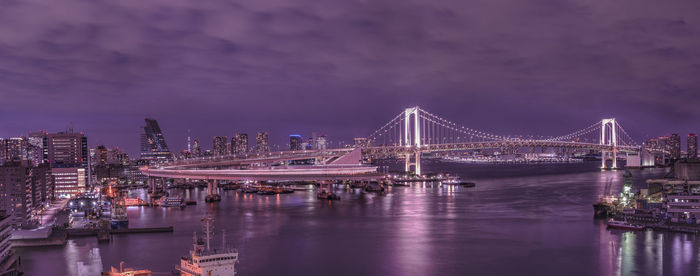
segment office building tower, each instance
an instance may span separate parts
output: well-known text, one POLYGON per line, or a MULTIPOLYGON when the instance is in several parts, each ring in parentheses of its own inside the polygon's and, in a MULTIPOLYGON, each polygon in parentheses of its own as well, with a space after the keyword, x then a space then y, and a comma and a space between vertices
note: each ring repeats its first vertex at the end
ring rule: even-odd
POLYGON ((193 150, 192 155, 195 157, 200 157, 202 156, 202 152, 199 140, 198 139, 194 139, 193 144, 193 150))
POLYGON ((233 138, 231 140, 231 154, 242 155, 247 153, 248 151, 248 135, 245 133, 236 133, 238 134, 234 134, 233 138))
POLYGON ((675 133, 671 135, 671 136, 668 140, 668 147, 670 154, 670 158, 673 160, 679 160, 681 155, 681 140, 679 134, 675 133))
POLYGON ((4 161, 16 161, 27 160, 27 139, 24 137, 16 137, 12 138, 4 139, 4 161))
POLYGON ((6 145, 5 138, 0 138, 0 165, 2 165, 6 159, 6 145))
POLYGON ((687 157, 690 159, 695 159, 697 158, 698 146, 698 139, 697 134, 693 133, 689 133, 687 139, 687 157))
POLYGON ((87 138, 81 133, 76 133, 58 132, 60 133, 47 134, 46 143, 47 148, 45 156, 46 161, 53 167, 80 167, 87 168, 88 158, 87 138))
POLYGON ((316 137, 314 143, 315 143, 314 148, 318 150, 323 150, 327 149, 327 142, 326 135, 321 135, 316 137))
POLYGON ((172 160, 172 155, 167 145, 162 132, 156 120, 147 118, 145 120, 146 125, 143 128, 143 132, 141 136, 141 158, 150 162, 163 162, 172 160))
POLYGON ((24 226, 29 224, 32 207, 31 196, 31 176, 27 161, 6 161, 0 168, 0 210, 12 217, 12 224, 16 227, 24 226))
POLYGON ((302 147, 303 141, 302 136, 297 134, 294 134, 289 136, 290 138, 290 150, 294 151, 303 149, 303 145, 302 147))
POLYGON ((45 162, 44 157, 45 152, 47 151, 46 146, 47 133, 43 131, 33 132, 29 133, 28 142, 28 159, 31 160, 33 166, 37 166, 45 162))
POLYGON ((268 152, 270 151, 269 144, 269 133, 267 132, 258 132, 256 138, 256 152, 259 153, 263 153, 268 152))
POLYGON ((53 198, 54 187, 53 178, 49 164, 44 163, 38 165, 32 166, 30 170, 31 178, 31 192, 32 204, 35 208, 39 208, 41 205, 48 204, 53 198))
POLYGON ((226 136, 214 136, 213 139, 213 152, 215 156, 220 156, 227 155, 228 151, 227 150, 228 146, 227 145, 228 141, 228 137, 226 136))

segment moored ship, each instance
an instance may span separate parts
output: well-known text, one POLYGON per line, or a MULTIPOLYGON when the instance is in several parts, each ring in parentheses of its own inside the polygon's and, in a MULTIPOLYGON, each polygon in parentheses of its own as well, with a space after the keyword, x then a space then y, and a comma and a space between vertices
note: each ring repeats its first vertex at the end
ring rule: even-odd
POLYGON ((180 265, 176 266, 176 270, 179 271, 181 276, 214 276, 237 275, 236 264, 238 264, 238 251, 234 248, 227 248, 225 245, 225 235, 223 235, 223 240, 221 248, 214 249, 210 247, 211 233, 211 218, 203 218, 205 239, 198 239, 195 232, 194 239, 193 250, 190 250, 189 256, 183 256, 180 261, 180 265))
POLYGON ((625 221, 618 221, 611 219, 607 222, 607 227, 616 229, 629 230, 640 231, 645 229, 645 227, 646 226, 629 223, 625 221))

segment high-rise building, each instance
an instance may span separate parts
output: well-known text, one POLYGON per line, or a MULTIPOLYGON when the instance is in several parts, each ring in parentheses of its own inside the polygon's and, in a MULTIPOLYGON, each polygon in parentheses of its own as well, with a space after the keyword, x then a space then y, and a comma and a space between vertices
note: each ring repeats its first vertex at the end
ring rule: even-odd
POLYGON ((54 196, 57 198, 73 198, 76 194, 85 192, 86 188, 86 172, 84 168, 78 167, 72 167, 68 168, 52 168, 51 173, 54 180, 54 196))
POLYGON ((0 138, 0 165, 2 165, 6 159, 6 143, 5 138, 0 138))
POLYGON ((34 166, 30 169, 31 177, 31 191, 32 203, 35 208, 39 208, 40 205, 49 203, 53 198, 54 187, 53 178, 49 164, 44 163, 34 166))
POLYGON ((227 149, 228 137, 226 136, 214 136, 213 139, 213 152, 215 156, 222 156, 227 154, 228 153, 227 149))
POLYGON ((695 159, 697 158, 698 146, 698 139, 697 134, 693 133, 689 133, 687 139, 687 157, 690 159, 695 159))
POLYGON ((46 143, 45 158, 46 162, 50 164, 52 168, 59 167, 79 167, 88 168, 88 157, 89 151, 87 147, 87 138, 82 133, 61 132, 46 135, 46 143))
POLYGON ((156 120, 147 118, 145 120, 146 125, 143 128, 144 131, 141 136, 141 159, 147 160, 151 162, 160 162, 172 160, 172 155, 167 145, 161 130, 156 120))
POLYGON ((681 155, 681 140, 679 134, 675 133, 673 134, 672 134, 668 141, 668 147, 670 154, 670 158, 673 160, 679 160, 681 155))
POLYGON ((294 151, 301 150, 303 149, 302 142, 303 144, 303 139, 301 135, 295 134, 293 134, 289 136, 290 138, 290 150, 294 151))
POLYGON ((237 133, 232 137, 231 142, 231 154, 239 155, 246 154, 248 151, 248 135, 245 133, 237 133))
POLYGON ((32 207, 31 196, 31 180, 29 167, 26 161, 7 161, 0 168, 0 210, 12 217, 12 224, 17 227, 29 224, 32 207))
POLYGON ((13 137, 15 138, 4 139, 4 161, 16 161, 27 160, 27 139, 24 137, 13 137))
POLYGON ((259 153, 263 153, 268 152, 270 151, 269 144, 269 133, 267 132, 258 132, 256 138, 256 152, 259 153))
POLYGON ((200 157, 202 156, 202 152, 199 140, 198 139, 194 139, 193 144, 193 150, 192 155, 196 157, 200 157))
POLYGON ((43 131, 33 132, 29 133, 28 142, 28 159, 31 160, 33 166, 38 166, 45 162, 44 155, 47 150, 45 146, 46 141, 47 137, 47 133, 43 131))
POLYGON ((323 150, 327 149, 327 142, 326 135, 321 135, 316 137, 314 142, 315 142, 314 148, 319 150, 323 150))

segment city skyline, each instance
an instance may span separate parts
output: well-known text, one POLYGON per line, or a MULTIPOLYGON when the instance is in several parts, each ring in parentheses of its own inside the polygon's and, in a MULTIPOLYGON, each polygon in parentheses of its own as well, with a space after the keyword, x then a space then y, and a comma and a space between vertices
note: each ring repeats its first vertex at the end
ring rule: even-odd
POLYGON ((696 5, 691 0, 661 7, 649 1, 636 2, 633 9, 623 2, 578 4, 510 3, 508 9, 496 3, 364 3, 339 1, 311 7, 294 1, 285 5, 244 3, 227 7, 216 2, 203 5, 152 3, 145 7, 131 3, 83 3, 74 11, 47 13, 43 11, 61 10, 57 3, 7 4, 0 17, 1 70, 0 95, 5 104, 0 111, 0 137, 13 137, 41 129, 53 132, 73 127, 91 136, 90 145, 120 146, 132 154, 138 151, 138 131, 143 118, 158 118, 173 148, 181 149, 189 128, 207 148, 213 136, 270 131, 272 144, 282 144, 290 133, 327 132, 332 140, 349 141, 379 127, 376 118, 388 118, 406 107, 418 105, 473 128, 501 134, 556 135, 569 132, 570 128, 613 116, 625 122, 637 140, 678 132, 683 136, 698 129, 699 84, 696 80, 700 53, 696 5))

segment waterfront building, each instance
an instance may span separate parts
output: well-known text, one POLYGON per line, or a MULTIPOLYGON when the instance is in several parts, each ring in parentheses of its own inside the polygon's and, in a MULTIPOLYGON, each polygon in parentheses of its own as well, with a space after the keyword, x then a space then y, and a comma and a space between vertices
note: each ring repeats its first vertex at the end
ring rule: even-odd
POLYGON ((687 158, 691 159, 695 159, 697 158, 698 146, 698 139, 697 134, 693 133, 689 133, 687 139, 687 158))
POLYGON ((323 150, 327 149, 327 142, 326 135, 321 135, 316 137, 314 143, 315 143, 314 148, 319 150, 323 150))
POLYGON ((248 135, 245 133, 236 133, 238 134, 234 134, 233 138, 231 140, 231 154, 242 155, 242 154, 246 154, 248 151, 248 135))
POLYGON ((256 152, 259 153, 263 153, 268 152, 270 151, 269 142, 269 133, 267 132, 258 132, 256 138, 256 152))
POLYGON ((52 168, 51 173, 54 180, 54 197, 59 198, 71 198, 80 193, 84 193, 86 189, 86 176, 85 169, 81 167, 69 167, 67 168, 52 168))
POLYGON ((681 140, 679 134, 675 133, 670 136, 670 137, 667 142, 668 150, 670 153, 670 158, 673 160, 679 160, 681 156, 681 140))
POLYGON ((228 147, 227 142, 228 144, 228 137, 226 136, 214 136, 213 139, 213 152, 215 156, 222 156, 227 154, 228 153, 227 149, 228 147))
POLYGON ((141 136, 141 158, 150 162, 163 162, 172 160, 172 155, 167 145, 162 132, 156 120, 147 118, 145 120, 146 125, 143 128, 143 132, 141 136))
POLYGON ((24 226, 29 224, 32 206, 31 187, 31 177, 27 162, 15 161, 9 161, 0 166, 0 210, 6 214, 11 216, 12 224, 16 227, 24 226))
POLYGON ((302 142, 303 144, 303 139, 301 135, 295 134, 293 134, 289 136, 290 138, 290 150, 294 151, 301 150, 303 149, 302 142))
POLYGON ((11 246, 10 240, 12 227, 12 218, 8 215, 0 212, 0 275, 7 276, 17 276, 22 275, 20 272, 20 259, 15 253, 11 246))

